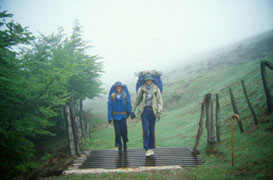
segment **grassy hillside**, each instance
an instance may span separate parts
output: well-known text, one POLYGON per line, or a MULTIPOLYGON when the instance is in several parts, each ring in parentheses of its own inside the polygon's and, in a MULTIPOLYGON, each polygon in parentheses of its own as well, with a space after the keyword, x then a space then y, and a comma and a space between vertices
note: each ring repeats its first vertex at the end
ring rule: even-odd
MULTIPOLYGON (((178 68, 172 73, 165 77, 163 98, 164 102, 164 112, 160 121, 156 126, 156 135, 157 147, 193 147, 199 123, 201 103, 205 94, 212 93, 214 98, 217 92, 220 98, 221 140, 213 149, 207 149, 207 141, 205 125, 202 137, 198 148, 201 152, 201 156, 205 161, 204 165, 192 168, 186 168, 178 170, 155 171, 139 173, 127 173, 75 176, 68 176, 60 177, 60 179, 85 179, 89 178, 108 179, 120 179, 124 178, 133 179, 229 179, 269 179, 273 178, 272 168, 273 166, 273 155, 272 151, 273 143, 272 139, 273 125, 273 115, 266 115, 266 101, 260 73, 260 60, 266 60, 273 63, 273 33, 269 32, 243 42, 234 45, 225 50, 219 50, 214 55, 203 61, 184 67, 178 68), (241 135, 237 123, 235 126, 235 166, 231 168, 230 118, 233 113, 228 91, 228 87, 231 87, 235 96, 245 132, 241 135), (258 128, 254 127, 254 122, 244 96, 241 84, 241 78, 245 81, 246 86, 250 99, 258 117, 259 124, 258 128)), ((114 131, 113 126, 101 123, 103 122, 98 115, 96 121, 103 125, 94 127, 91 136, 91 140, 88 145, 88 149, 109 149, 114 148, 114 131)), ((128 119, 129 145, 130 148, 142 148, 142 132, 141 123, 138 119, 133 121, 128 119)), ((273 91, 273 71, 267 70, 268 83, 273 91)))

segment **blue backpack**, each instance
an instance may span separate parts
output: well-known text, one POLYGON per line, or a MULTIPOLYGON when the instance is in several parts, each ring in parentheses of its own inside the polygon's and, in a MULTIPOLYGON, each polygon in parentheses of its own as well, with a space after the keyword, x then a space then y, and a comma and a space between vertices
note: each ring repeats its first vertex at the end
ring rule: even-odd
POLYGON ((136 74, 138 76, 138 80, 136 84, 136 93, 140 87, 144 84, 145 84, 145 82, 144 78, 146 74, 151 74, 153 78, 153 83, 157 85, 159 88, 162 94, 163 90, 163 84, 161 78, 162 73, 157 71, 153 71, 155 70, 151 71, 142 71, 136 74))
MULTIPOLYGON (((112 95, 112 99, 115 100, 115 84, 117 83, 113 84, 109 92, 108 97, 109 99, 112 95)), ((128 88, 126 84, 122 84, 123 88, 123 90, 125 93, 123 98, 126 99, 126 96, 130 97, 128 98, 131 99, 130 96, 130 94, 128 88)))

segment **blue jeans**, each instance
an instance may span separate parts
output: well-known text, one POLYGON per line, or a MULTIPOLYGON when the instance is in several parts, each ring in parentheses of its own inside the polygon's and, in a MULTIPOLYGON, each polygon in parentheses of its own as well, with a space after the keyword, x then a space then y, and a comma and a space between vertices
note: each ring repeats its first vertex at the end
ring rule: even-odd
POLYGON ((115 120, 113 121, 115 130, 115 146, 118 147, 122 147, 121 136, 123 140, 123 143, 127 143, 129 141, 128 138, 127 125, 125 117, 124 119, 119 120, 115 120))
POLYGON ((144 110, 141 116, 143 131, 143 141, 144 149, 146 150, 150 149, 154 149, 156 148, 155 137, 155 128, 156 118, 154 114, 152 109, 144 109, 144 110))

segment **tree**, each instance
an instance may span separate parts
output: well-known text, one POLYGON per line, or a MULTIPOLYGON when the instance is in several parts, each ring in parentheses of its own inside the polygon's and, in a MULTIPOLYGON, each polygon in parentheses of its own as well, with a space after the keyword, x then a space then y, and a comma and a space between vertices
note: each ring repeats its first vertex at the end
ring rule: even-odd
MULTIPOLYGON (((25 139, 28 129, 24 130, 28 126, 28 121, 20 120, 26 107, 22 107, 25 101, 23 97, 25 93, 20 86, 22 81, 24 81, 21 76, 22 74, 22 69, 21 62, 17 60, 18 53, 13 48, 23 44, 27 44, 34 38, 29 31, 25 28, 11 20, 13 15, 5 11, 0 13, 0 83, 0 114, 1 118, 0 125, 0 147, 1 151, 0 158, 0 163, 1 173, 5 173, 0 176, 6 178, 15 173, 23 167, 19 164, 24 162, 32 156, 33 151, 31 142, 25 139)), ((25 113, 25 116, 30 116, 25 113)))
POLYGON ((13 16, 5 12, 0 12, 0 32, 0 85, 0 113, 1 117, 0 126, 0 147, 2 151, 0 155, 0 163, 1 173, 1 177, 8 178, 22 172, 26 172, 29 168, 33 168, 33 163, 29 160, 33 157, 34 149, 33 141, 41 136, 50 136, 54 135, 54 128, 61 125, 64 126, 64 118, 60 113, 65 104, 69 103, 70 97, 73 91, 75 92, 75 103, 86 98, 92 98, 98 95, 101 91, 99 79, 102 71, 102 65, 97 56, 91 56, 86 53, 87 44, 82 40, 80 27, 77 22, 71 37, 65 37, 61 28, 57 33, 46 36, 42 34, 38 37, 34 38, 30 32, 25 28, 9 19, 13 16))
MULTIPOLYGON (((76 127, 76 109, 75 107, 81 107, 80 110, 82 111, 82 101, 86 98, 92 98, 97 96, 103 90, 100 88, 101 84, 99 80, 100 75, 102 71, 102 64, 97 60, 100 59, 96 56, 89 56, 85 51, 90 48, 87 44, 88 43, 83 41, 81 33, 81 28, 76 20, 72 35, 70 38, 65 41, 65 48, 69 57, 70 66, 73 67, 72 73, 69 79, 69 85, 68 90, 70 93, 70 101, 69 103, 72 123, 73 131, 74 136, 75 148, 77 155, 81 154, 79 146, 79 142, 80 138, 78 131, 76 127)), ((81 121, 81 132, 85 132, 85 128, 83 119, 81 121)), ((83 112, 78 112, 77 114, 83 118, 82 113, 83 112)))
POLYGON ((86 51, 91 47, 87 45, 87 42, 83 41, 81 28, 78 21, 76 21, 74 27, 72 35, 70 39, 66 39, 64 47, 69 57, 69 61, 70 65, 73 69, 73 74, 71 74, 69 81, 69 85, 68 89, 71 93, 73 88, 77 96, 75 96, 77 100, 83 100, 84 98, 88 98, 92 99, 100 94, 102 90, 101 87, 101 83, 99 79, 102 72, 102 63, 98 61, 101 59, 97 56, 92 56, 88 55, 86 51))

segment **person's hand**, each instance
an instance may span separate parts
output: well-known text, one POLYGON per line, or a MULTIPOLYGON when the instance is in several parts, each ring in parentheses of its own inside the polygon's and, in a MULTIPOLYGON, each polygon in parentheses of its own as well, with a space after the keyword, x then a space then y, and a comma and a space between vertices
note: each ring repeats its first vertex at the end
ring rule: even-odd
POLYGON ((162 114, 158 113, 156 115, 157 121, 161 120, 160 119, 160 115, 162 114))
POLYGON ((111 125, 112 120, 108 120, 108 123, 111 125))
POLYGON ((131 112, 130 117, 131 115, 131 119, 134 119, 136 117, 134 112, 131 112))

